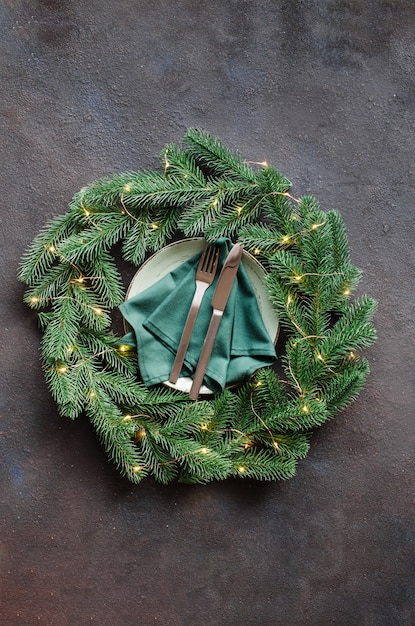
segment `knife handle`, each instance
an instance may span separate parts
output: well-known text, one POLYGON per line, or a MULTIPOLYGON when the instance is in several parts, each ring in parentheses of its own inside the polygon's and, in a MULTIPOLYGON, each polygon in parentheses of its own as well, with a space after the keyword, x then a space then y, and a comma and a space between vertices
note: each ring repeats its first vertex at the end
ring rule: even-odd
POLYGON ((193 380, 189 395, 192 400, 196 400, 203 382, 203 378, 209 361, 218 329, 224 312, 214 308, 205 338, 193 380))
POLYGON ((196 283, 196 288, 186 321, 179 344, 175 359, 170 373, 169 380, 173 384, 177 382, 181 371, 192 333, 204 294, 208 287, 208 283, 197 280, 196 283))

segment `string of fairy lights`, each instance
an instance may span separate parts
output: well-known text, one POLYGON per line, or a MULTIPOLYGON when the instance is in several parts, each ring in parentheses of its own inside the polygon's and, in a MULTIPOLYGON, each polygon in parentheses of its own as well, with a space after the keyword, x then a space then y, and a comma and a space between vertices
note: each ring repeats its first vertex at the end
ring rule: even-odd
MULTIPOLYGON (((44 348, 46 368, 62 380, 69 379, 78 371, 86 372, 89 389, 83 389, 85 410, 91 407, 115 429, 123 429, 138 450, 144 450, 147 436, 156 440, 168 436, 163 432, 163 419, 157 414, 140 410, 139 392, 136 403, 113 399, 114 412, 106 416, 107 407, 99 392, 103 373, 113 372, 110 358, 114 356, 130 364, 136 360, 135 349, 114 339, 108 346, 92 349, 85 341, 85 329, 105 334, 111 327, 111 311, 114 305, 98 286, 106 280, 105 272, 99 272, 99 257, 102 250, 109 251, 117 236, 107 232, 117 232, 117 219, 124 220, 120 233, 128 231, 130 225, 137 225, 150 233, 166 229, 162 213, 147 211, 146 206, 149 196, 154 205, 172 189, 189 195, 195 190, 195 200, 186 202, 187 212, 195 211, 194 223, 189 228, 192 235, 199 213, 203 222, 196 198, 201 198, 204 213, 212 220, 223 215, 237 234, 240 226, 258 223, 258 212, 267 200, 279 197, 290 202, 291 212, 285 214, 286 232, 271 227, 267 230, 270 237, 264 245, 259 234, 252 234, 247 250, 268 263, 279 252, 301 247, 302 238, 313 236, 326 227, 327 221, 322 210, 315 211, 316 221, 302 223, 303 199, 294 197, 288 190, 263 190, 254 176, 233 186, 244 191, 245 201, 236 194, 232 197, 232 179, 211 179, 203 183, 185 162, 180 162, 180 184, 176 189, 170 181, 170 171, 178 168, 167 148, 163 154, 163 179, 167 184, 142 189, 139 177, 121 181, 116 193, 111 188, 111 200, 95 206, 89 187, 84 188, 71 205, 71 231, 56 229, 46 234, 36 260, 30 259, 31 266, 25 270, 45 267, 44 275, 51 267, 61 268, 59 291, 53 292, 54 276, 42 283, 42 271, 37 269, 25 300, 34 309, 44 309, 52 315, 51 319, 65 325, 65 314, 72 322, 66 346, 64 326, 61 335, 59 351, 50 339, 44 348), (59 309, 65 302, 71 304, 67 312, 59 309), (188 194, 182 182, 190 180, 188 194), (67 243, 70 237, 72 249, 68 254, 67 243)), ((261 429, 261 445, 268 441, 267 449, 280 459, 284 456, 284 435, 268 423, 257 406, 258 393, 269 384, 261 374, 245 383, 253 423, 244 429, 230 423, 218 427, 213 418, 215 400, 201 399, 191 402, 179 392, 172 392, 182 420, 195 419, 192 428, 184 435, 188 449, 169 458, 132 460, 121 450, 116 453, 121 472, 136 483, 158 467, 180 464, 190 458, 197 464, 218 456, 217 440, 232 435, 233 452, 248 453, 260 445, 254 430, 261 429)), ((286 272, 278 312, 284 315, 290 327, 287 340, 292 350, 305 343, 310 346, 312 359, 324 369, 329 377, 342 377, 342 364, 334 365, 324 349, 326 334, 310 333, 297 314, 305 286, 310 291, 312 283, 337 278, 338 296, 348 300, 354 287, 342 271, 312 271, 294 263, 286 272)), ((304 415, 312 425, 313 410, 325 401, 324 390, 312 381, 302 383, 291 358, 286 358, 285 378, 275 375, 275 380, 290 391, 286 400, 294 417, 304 415)), ((250 466, 237 455, 234 470, 238 476, 250 476, 250 466)), ((359 362, 359 352, 353 347, 347 352, 348 363, 359 362)), ((269 166, 267 162, 240 161, 243 168, 251 163, 266 170, 269 166)), ((141 393, 148 393, 136 381, 141 393)), ((71 378, 76 394, 78 388, 71 378)), ((100 190, 95 182, 94 191, 100 190)), ((116 448, 122 444, 114 442, 116 448)))

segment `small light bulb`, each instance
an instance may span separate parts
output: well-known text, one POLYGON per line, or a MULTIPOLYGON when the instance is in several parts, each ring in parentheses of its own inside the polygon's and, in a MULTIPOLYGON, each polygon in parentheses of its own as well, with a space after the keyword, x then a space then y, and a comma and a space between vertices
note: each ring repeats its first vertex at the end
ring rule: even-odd
POLYGON ((158 224, 154 223, 151 223, 150 225, 152 229, 157 229, 159 228, 158 224))
POLYGON ((48 247, 50 248, 48 248, 51 253, 54 253, 56 249, 52 244, 51 246, 48 247))
POLYGON ((307 405, 305 403, 302 408, 303 412, 308 413, 309 411, 309 409, 307 405))
POLYGON ((100 315, 104 312, 103 311, 101 308, 97 307, 98 308, 94 308, 94 312, 98 315, 100 315))
POLYGON ((288 235, 284 236, 281 240, 281 243, 284 244, 289 242, 290 240, 290 236, 286 236, 288 235))
POLYGON ((238 468, 238 472, 242 474, 242 473, 246 472, 246 467, 242 466, 239 466, 238 468))
POLYGON ((141 471, 141 466, 139 465, 134 465, 136 466, 132 466, 134 467, 132 468, 135 473, 137 473, 141 471))
POLYGON ((140 444, 146 435, 145 429, 143 428, 141 428, 137 431, 136 436, 136 441, 140 444))
POLYGON ((261 166, 266 167, 268 166, 268 164, 266 160, 261 163, 260 164, 261 166))
POLYGON ((57 371, 62 374, 66 372, 67 371, 67 367, 65 366, 61 366, 57 368, 57 371))
POLYGON ((209 451, 210 450, 206 447, 201 447, 203 448, 200 448, 199 452, 203 454, 207 454, 209 451))
POLYGON ((349 296, 351 292, 350 289, 349 290, 348 288, 344 290, 343 295, 345 296, 349 296))
POLYGON ((38 297, 34 296, 33 295, 30 299, 31 304, 32 303, 36 303, 39 302, 40 299, 38 297))
POLYGON ((255 255, 259 255, 261 252, 261 250, 257 248, 255 248, 253 252, 255 255))
POLYGON ((124 187, 124 191, 128 193, 131 191, 131 186, 128 184, 127 183, 124 187))
POLYGON ((86 217, 89 217, 90 213, 87 209, 84 209, 84 213, 86 217))
POLYGON ((130 421, 132 418, 133 417, 129 414, 128 414, 124 416, 122 420, 123 422, 130 421))
POLYGON ((238 215, 240 215, 242 211, 242 207, 237 207, 237 211, 238 215))

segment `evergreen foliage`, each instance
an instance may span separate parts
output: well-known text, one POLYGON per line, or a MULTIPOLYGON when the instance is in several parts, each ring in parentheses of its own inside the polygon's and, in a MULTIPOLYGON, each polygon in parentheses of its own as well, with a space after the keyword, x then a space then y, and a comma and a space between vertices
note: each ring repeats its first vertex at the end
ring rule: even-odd
POLYGON ((163 484, 177 478, 183 482, 200 483, 232 477, 246 477, 258 480, 286 479, 294 475, 297 461, 307 455, 311 429, 324 423, 356 398, 370 370, 361 352, 376 340, 372 319, 377 304, 367 296, 351 299, 362 274, 350 261, 348 241, 341 215, 335 211, 323 212, 314 197, 293 198, 288 180, 265 163, 255 170, 219 140, 200 130, 188 129, 182 146, 167 145, 162 154, 162 172, 126 172, 92 183, 75 195, 67 213, 54 219, 42 229, 22 259, 19 278, 28 285, 24 300, 38 312, 42 331, 42 360, 47 383, 62 415, 73 418, 86 413, 107 453, 122 474, 136 484, 150 474, 163 484), (286 336, 285 354, 281 358, 283 374, 279 377, 272 369, 261 369, 237 390, 226 390, 214 399, 191 402, 185 394, 166 387, 147 389, 139 380, 134 350, 121 345, 111 330, 111 309, 121 303, 124 297, 120 276, 110 249, 121 240, 124 260, 141 265, 147 254, 161 249, 178 229, 188 236, 204 236, 208 241, 226 235, 238 240, 267 268, 266 286, 286 336))

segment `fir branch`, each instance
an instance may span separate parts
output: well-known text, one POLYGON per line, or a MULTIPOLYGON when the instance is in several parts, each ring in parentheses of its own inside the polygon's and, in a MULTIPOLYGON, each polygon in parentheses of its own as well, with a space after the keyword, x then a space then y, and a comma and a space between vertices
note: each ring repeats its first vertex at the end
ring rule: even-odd
POLYGON ((211 184, 204 185, 194 181, 190 184, 181 178, 176 176, 171 176, 167 178, 159 174, 153 173, 141 182, 140 186, 132 187, 130 191, 125 191, 123 195, 126 204, 131 207, 137 212, 143 209, 148 210, 157 210, 162 206, 167 206, 184 207, 193 202, 203 199, 211 193, 215 191, 216 187, 211 184))
POLYGON ((186 146, 186 153, 192 157, 195 163, 208 172, 210 176, 232 178, 253 182, 255 179, 255 175, 251 168, 243 161, 237 152, 231 150, 219 139, 200 129, 188 129, 184 136, 184 142, 186 146))
POLYGON ((334 210, 326 212, 325 216, 327 224, 327 228, 329 229, 331 237, 331 244, 328 249, 333 261, 333 266, 340 270, 346 266, 350 265, 350 259, 348 239, 343 219, 339 212, 334 210))
POLYGON ((144 437, 140 437, 140 453, 143 458, 145 467, 147 471, 152 473, 159 482, 166 484, 176 478, 178 474, 178 464, 177 459, 174 459, 169 451, 163 447, 164 441, 160 441, 160 437, 154 437, 150 431, 147 431, 144 437))
POLYGON ((115 402, 118 406, 127 404, 134 405, 143 401, 145 393, 137 383, 135 376, 128 373, 122 374, 115 372, 110 372, 104 370, 96 373, 94 377, 94 391, 96 391, 97 387, 101 388, 111 400, 115 402))
POLYGON ((261 255, 272 255, 283 245, 281 241, 284 236, 281 231, 276 230, 263 223, 255 223, 251 224, 243 225, 240 230, 239 237, 239 241, 245 248, 256 256, 261 255))
POLYGON ((276 271, 272 271, 265 277, 264 281, 270 296, 272 302, 279 312, 281 325, 289 332, 293 332, 297 333, 303 338, 312 336, 313 332, 310 327, 307 312, 309 305, 307 301, 302 298, 298 288, 294 288, 283 280, 276 271))
POLYGON ((77 309, 80 321, 93 330, 101 331, 110 327, 111 321, 109 313, 103 308, 104 304, 96 293, 92 289, 85 287, 82 283, 71 283, 67 291, 67 295, 63 297, 73 302, 77 309))
POLYGON ((120 304, 124 298, 124 291, 122 284, 121 277, 112 257, 108 252, 102 251, 86 269, 87 273, 86 279, 90 284, 99 301, 105 302, 107 307, 114 307, 120 304))
MULTIPOLYGON (((113 371, 123 374, 127 373, 133 375, 137 374, 136 354, 134 350, 128 346, 125 346, 119 343, 119 338, 110 331, 95 331, 89 328, 82 327, 78 334, 78 340, 79 344, 85 347, 94 358, 99 359, 102 363, 103 367, 108 367, 113 371)), ((74 350, 78 346, 74 344, 74 350)))
POLYGON ((202 232, 218 236, 222 236, 235 231, 241 223, 258 215, 260 209, 259 204, 255 199, 257 188, 256 183, 248 184, 244 181, 228 181, 224 179, 219 181, 214 185, 210 182, 206 188, 207 195, 200 200, 196 199, 184 209, 183 214, 177 225, 188 237, 202 232))
POLYGON ((132 440, 133 433, 128 422, 123 421, 123 417, 117 405, 113 403, 104 391, 96 389, 94 395, 87 407, 86 412, 95 428, 99 438, 103 444, 108 455, 115 464, 121 474, 125 476, 133 482, 138 483, 149 473, 144 457, 132 440))
POLYGON ((172 176, 181 178, 189 184, 195 184, 198 186, 206 186, 207 182, 202 170, 198 167, 193 156, 184 150, 172 144, 168 144, 164 149, 162 155, 164 166, 164 173, 165 177, 170 177, 172 176))
POLYGON ((57 252, 60 257, 73 264, 84 263, 88 265, 92 264, 96 258, 125 236, 131 224, 131 218, 124 214, 95 214, 90 216, 88 226, 80 232, 70 236, 59 245, 57 252))
POLYGON ((348 309, 338 320, 330 331, 325 339, 323 339, 319 345, 319 351, 324 362, 332 366, 336 366, 340 360, 357 351, 367 348, 375 342, 376 338, 376 332, 371 320, 376 310, 376 303, 373 299, 363 296, 351 304, 348 309))
POLYGON ((273 201, 276 220, 281 222, 281 211, 285 214, 287 205, 285 200, 289 196, 288 192, 291 187, 291 183, 287 178, 277 171, 272 166, 266 165, 257 174, 256 178, 261 189, 265 195, 273 197, 273 201))
MULTIPOLYGON (((123 259, 136 265, 140 265, 144 261, 146 253, 148 249, 148 242, 149 226, 144 222, 135 220, 129 228, 124 240, 122 249, 123 259)), ((144 218, 148 219, 148 214, 146 214, 144 218)))
POLYGON ((274 430, 285 432, 306 432, 325 423, 329 417, 325 402, 322 402, 320 398, 312 397, 293 397, 285 402, 278 412, 270 412, 267 418, 269 426, 274 433, 274 430))
POLYGON ((343 371, 337 376, 330 379, 323 387, 323 391, 328 413, 331 416, 345 408, 355 400, 362 389, 369 373, 369 365, 366 359, 361 358, 357 359, 353 358, 352 362, 349 363, 347 368, 343 368, 343 371))
POLYGON ((42 340, 42 353, 45 359, 51 357, 58 359, 65 360, 68 355, 68 350, 76 341, 80 323, 80 314, 75 300, 65 297, 61 297, 55 304, 53 314, 49 316, 48 324, 45 330, 42 340))
POLYGON ((33 280, 32 285, 25 293, 24 300, 31 308, 39 309, 48 306, 49 302, 54 298, 64 295, 68 284, 72 278, 74 273, 72 267, 62 263, 58 264, 44 271, 43 277, 39 277, 33 280))
POLYGON ((251 449, 243 454, 236 454, 233 459, 233 469, 234 476, 245 478, 251 478, 257 480, 277 480, 288 479, 294 476, 296 467, 295 459, 279 455, 277 451, 262 450, 258 451, 251 449))
POLYGON ((119 200, 121 196, 130 193, 146 184, 148 179, 161 178, 157 172, 147 171, 141 172, 132 172, 118 173, 111 176, 94 182, 80 190, 74 197, 71 205, 71 209, 74 213, 84 215, 88 213, 116 211, 119 206, 119 200))
POLYGON ((176 443, 175 450, 176 454, 181 454, 181 464, 182 468, 181 479, 183 483, 186 476, 186 482, 203 484, 215 480, 223 480, 229 477, 232 472, 232 460, 214 449, 204 446, 200 446, 199 442, 191 442, 188 446, 184 447, 181 440, 176 443))
POLYGON ((310 435, 307 433, 293 433, 289 432, 282 433, 278 431, 271 433, 271 436, 263 430, 257 436, 258 441, 272 449, 285 458, 291 458, 295 460, 299 460, 306 457, 310 447, 310 435))
POLYGON ((261 203, 257 201, 257 195, 252 198, 240 195, 241 197, 234 199, 224 206, 220 214, 205 227, 205 236, 208 240, 213 241, 222 236, 226 236, 230 237, 238 234, 239 229, 246 223, 250 223, 253 220, 259 217, 261 210, 261 203))
POLYGON ((18 275, 18 279, 26 284, 31 285, 43 278, 44 275, 56 261, 55 250, 60 242, 68 237, 76 230, 77 224, 70 214, 54 217, 38 234, 22 258, 18 275))

